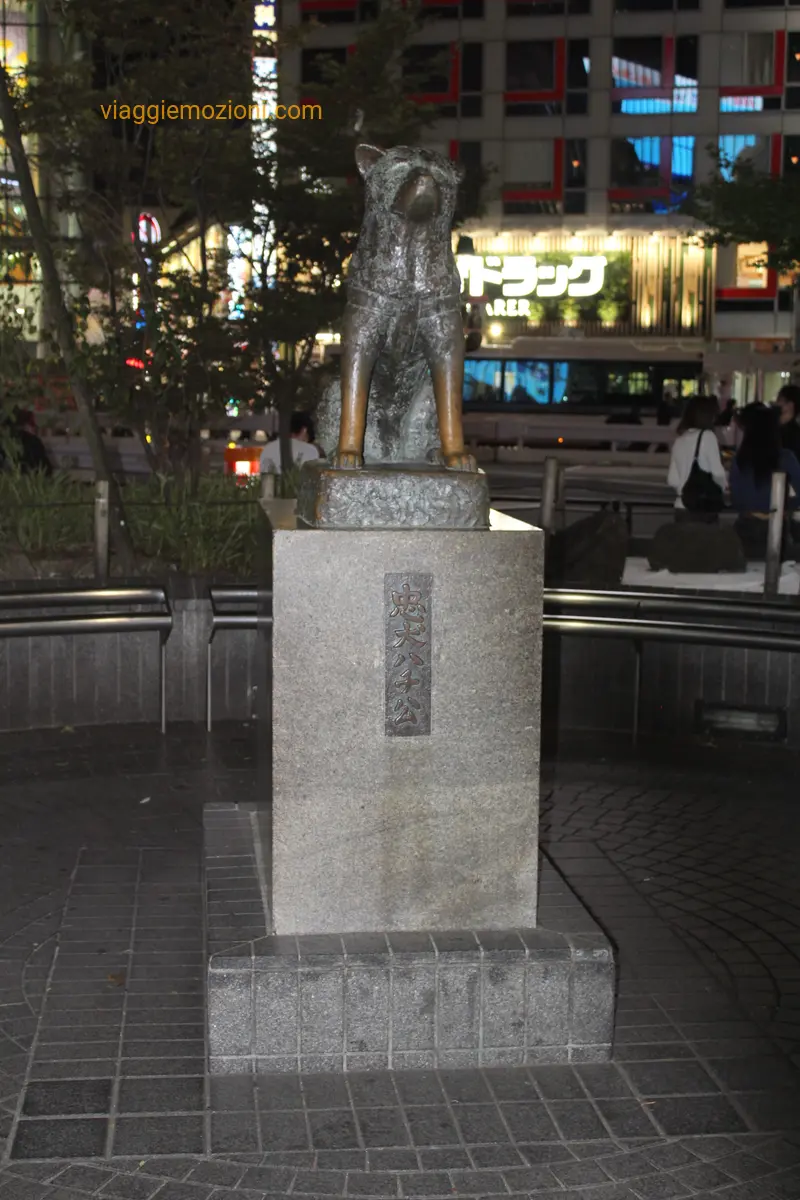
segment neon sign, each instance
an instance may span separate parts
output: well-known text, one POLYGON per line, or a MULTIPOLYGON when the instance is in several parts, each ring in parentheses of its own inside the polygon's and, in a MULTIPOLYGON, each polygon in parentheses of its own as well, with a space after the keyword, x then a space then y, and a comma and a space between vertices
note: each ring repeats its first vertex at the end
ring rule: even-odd
POLYGON ((472 299, 485 298, 488 284, 491 292, 501 292, 486 309, 490 316, 529 316, 531 298, 544 300, 568 297, 578 299, 599 295, 604 285, 607 260, 604 256, 590 255, 574 255, 569 263, 551 263, 533 256, 457 255, 457 262, 462 281, 462 292, 472 299))

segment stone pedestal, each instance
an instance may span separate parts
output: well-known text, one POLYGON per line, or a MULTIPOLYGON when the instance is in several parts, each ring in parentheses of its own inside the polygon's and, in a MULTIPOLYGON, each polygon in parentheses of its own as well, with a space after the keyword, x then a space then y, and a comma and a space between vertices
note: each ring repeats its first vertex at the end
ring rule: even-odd
POLYGON ((434 532, 414 531, 275 531, 273 546, 273 842, 272 911, 276 934, 304 934, 407 930, 504 929, 536 924, 539 715, 542 590, 542 533, 434 532))
POLYGON ((614 988, 614 958, 607 939, 547 861, 539 878, 538 807, 543 534, 539 531, 305 529, 272 531, 272 827, 265 822, 231 805, 206 815, 209 945, 209 1052, 212 1071, 335 1071, 599 1061, 610 1057, 614 988))

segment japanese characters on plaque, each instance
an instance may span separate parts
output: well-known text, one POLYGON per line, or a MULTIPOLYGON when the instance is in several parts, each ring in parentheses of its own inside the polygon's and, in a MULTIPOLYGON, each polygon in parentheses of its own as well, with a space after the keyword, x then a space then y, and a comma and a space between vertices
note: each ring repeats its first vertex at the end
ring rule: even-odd
POLYGON ((422 736, 431 734, 431 613, 433 575, 386 574, 384 578, 385 604, 386 685, 385 736, 422 736))

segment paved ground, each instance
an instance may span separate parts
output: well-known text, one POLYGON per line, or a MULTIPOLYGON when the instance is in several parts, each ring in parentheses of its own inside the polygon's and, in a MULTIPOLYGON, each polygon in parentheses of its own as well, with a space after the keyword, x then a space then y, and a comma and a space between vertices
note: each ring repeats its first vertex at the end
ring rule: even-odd
POLYGON ((793 785, 795 760, 709 751, 688 760, 609 762, 590 755, 545 769, 543 832, 548 851, 620 948, 619 1006, 613 1064, 455 1073, 269 1080, 240 1077, 210 1080, 204 1074, 203 974, 204 948, 199 867, 203 802, 255 794, 250 733, 220 727, 210 742, 196 730, 172 731, 167 739, 141 728, 5 736, 0 764, 0 1047, 0 1200, 226 1200, 292 1196, 531 1196, 541 1200, 644 1200, 710 1196, 739 1200, 800 1200, 800 901, 797 866, 800 826, 793 785))

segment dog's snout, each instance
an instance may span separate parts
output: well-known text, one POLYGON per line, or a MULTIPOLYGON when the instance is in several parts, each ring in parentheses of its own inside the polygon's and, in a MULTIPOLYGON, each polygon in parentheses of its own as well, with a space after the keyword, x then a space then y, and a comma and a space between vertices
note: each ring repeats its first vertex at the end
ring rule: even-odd
POLYGON ((414 173, 399 189, 394 206, 396 212, 414 222, 426 221, 437 215, 440 209, 441 199, 439 187, 436 181, 430 173, 421 170, 414 173))

